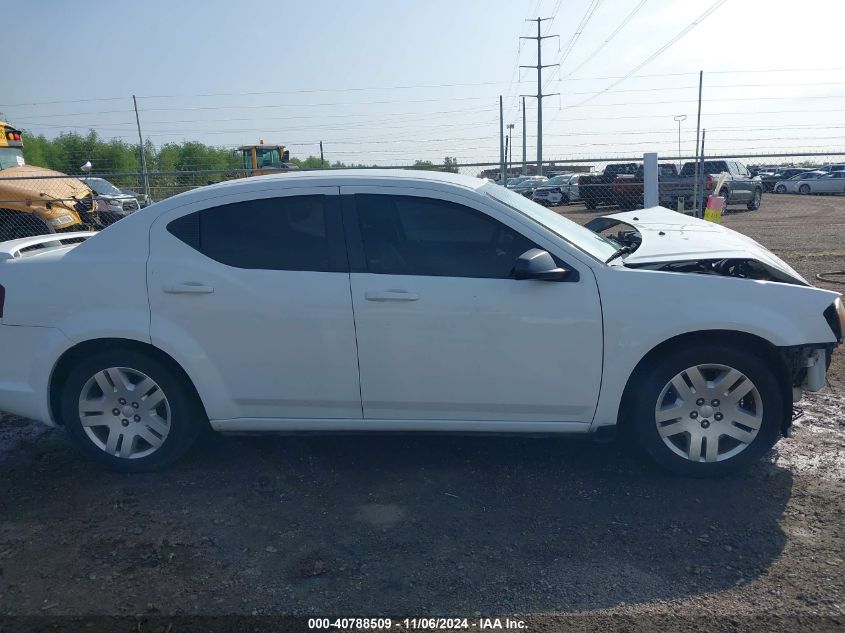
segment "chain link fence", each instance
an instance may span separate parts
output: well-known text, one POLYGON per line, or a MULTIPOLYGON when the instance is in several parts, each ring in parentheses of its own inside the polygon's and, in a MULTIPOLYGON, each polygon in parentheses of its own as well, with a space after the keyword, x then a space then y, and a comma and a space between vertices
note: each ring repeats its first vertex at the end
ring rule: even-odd
MULTIPOLYGON (((196 188, 253 175, 249 171, 234 169, 197 169, 161 172, 112 172, 71 176, 25 166, 11 170, 0 170, 0 241, 64 232, 100 230, 153 203, 196 188)), ((772 195, 845 194, 845 154, 804 154, 709 156, 697 167, 693 156, 660 161, 658 167, 658 200, 660 205, 688 213, 703 209, 708 194, 723 194, 730 209, 759 208, 772 195)), ((378 169, 434 170, 491 179, 543 205, 587 212, 638 209, 644 206, 643 160, 632 157, 627 159, 573 159, 544 163, 541 176, 537 174, 536 164, 508 165, 502 180, 498 163, 393 164, 378 169)), ((371 167, 357 167, 363 171, 371 167)))

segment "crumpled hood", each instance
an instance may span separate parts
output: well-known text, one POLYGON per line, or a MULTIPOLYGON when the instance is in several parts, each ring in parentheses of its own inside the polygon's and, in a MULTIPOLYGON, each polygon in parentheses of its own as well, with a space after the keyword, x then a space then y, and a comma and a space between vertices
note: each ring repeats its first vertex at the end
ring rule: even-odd
POLYGON ((651 208, 602 216, 604 219, 617 221, 634 227, 642 236, 642 243, 634 252, 624 257, 624 264, 639 264, 687 261, 705 259, 730 259, 737 258, 754 259, 791 277, 806 285, 810 285, 803 277, 779 257, 749 237, 721 225, 700 219, 661 207, 651 208))
POLYGON ((92 194, 91 190, 80 180, 57 171, 30 165, 23 165, 2 170, 2 177, 7 178, 22 178, 18 180, 4 180, 0 185, 4 191, 18 198, 65 200, 72 198, 77 200, 92 194), (34 178, 43 175, 44 179, 34 178))

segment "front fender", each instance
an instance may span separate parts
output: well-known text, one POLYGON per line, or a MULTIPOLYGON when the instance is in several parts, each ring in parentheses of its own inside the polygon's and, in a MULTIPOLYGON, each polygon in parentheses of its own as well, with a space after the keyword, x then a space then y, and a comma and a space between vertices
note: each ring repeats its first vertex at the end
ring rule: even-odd
POLYGON ((811 344, 835 343, 835 337, 822 313, 836 299, 837 293, 806 286, 714 276, 614 267, 596 271, 603 308, 605 344, 602 386, 593 427, 615 424, 623 392, 636 366, 655 347, 679 335, 717 330, 745 333, 758 337, 777 347, 811 344))

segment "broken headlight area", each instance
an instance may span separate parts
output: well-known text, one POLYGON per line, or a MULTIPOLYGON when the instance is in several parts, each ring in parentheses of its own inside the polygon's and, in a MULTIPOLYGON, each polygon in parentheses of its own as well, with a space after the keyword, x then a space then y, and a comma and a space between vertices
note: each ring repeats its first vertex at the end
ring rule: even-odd
POLYGON ((799 285, 805 285, 794 278, 774 268, 753 259, 745 258, 728 258, 726 259, 702 259, 686 261, 628 264, 629 267, 650 270, 711 275, 746 279, 778 282, 799 285))

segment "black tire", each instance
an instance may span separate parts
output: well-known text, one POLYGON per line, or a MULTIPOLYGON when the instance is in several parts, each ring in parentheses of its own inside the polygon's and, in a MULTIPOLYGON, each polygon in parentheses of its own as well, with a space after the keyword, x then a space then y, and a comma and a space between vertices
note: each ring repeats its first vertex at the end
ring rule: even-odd
POLYGON ((759 210, 762 200, 762 192, 759 188, 755 188, 752 200, 748 202, 747 207, 749 211, 759 210))
POLYGON ((86 356, 70 370, 61 388, 60 401, 61 420, 69 434, 80 448, 92 458, 108 468, 123 472, 141 472, 159 469, 175 461, 187 452, 202 431, 208 427, 208 421, 192 385, 187 384, 187 379, 156 358, 139 350, 117 347, 86 356), (79 412, 79 398, 86 383, 96 374, 105 369, 114 367, 127 368, 141 372, 157 383, 166 398, 170 413, 169 430, 160 447, 149 455, 129 459, 111 455, 95 444, 83 428, 79 412))
POLYGON ((786 187, 783 185, 778 185, 775 189, 775 193, 781 194, 786 193, 786 187))
POLYGON ((801 195, 802 194, 806 195, 810 193, 810 186, 806 184, 803 184, 799 187, 798 191, 801 195))
POLYGON ((628 423, 640 446, 659 466, 680 475, 698 477, 722 476, 739 470, 758 460, 779 440, 786 399, 769 364, 749 350, 718 343, 706 345, 697 344, 665 354, 659 358, 638 378, 638 382, 632 386, 628 423), (660 435, 655 417, 655 409, 662 391, 675 376, 689 368, 707 364, 717 364, 736 369, 747 377, 757 389, 762 402, 762 422, 756 436, 742 451, 721 461, 703 462, 690 460, 677 454, 669 448, 660 435))
POLYGON ((0 209, 0 241, 5 241, 9 240, 48 234, 55 233, 55 230, 47 223, 39 217, 33 214, 20 212, 7 209, 0 209))

